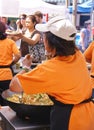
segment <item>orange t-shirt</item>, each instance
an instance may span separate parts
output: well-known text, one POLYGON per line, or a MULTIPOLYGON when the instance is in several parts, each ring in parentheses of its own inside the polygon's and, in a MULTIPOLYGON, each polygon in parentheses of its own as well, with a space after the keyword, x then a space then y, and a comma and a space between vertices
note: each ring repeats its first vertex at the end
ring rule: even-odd
POLYGON ((88 71, 86 64, 85 59, 81 53, 80 51, 77 51, 75 55, 73 55, 65 57, 57 57, 53 58, 50 60, 46 61, 42 64, 38 65, 36 68, 25 74, 18 74, 17 76, 20 81, 23 88, 26 93, 41 93, 39 92, 47 93, 50 95, 54 96, 56 99, 64 103, 75 104, 75 105, 72 111, 69 126, 69 130, 94 130, 94 109, 94 105, 92 102, 83 104, 77 105, 78 104, 82 101, 89 98, 91 95, 92 89, 90 77, 88 71))
MULTIPOLYGON (((12 40, 7 38, 3 40, 0 40, 0 66, 9 65, 12 63, 13 59, 13 55, 18 54, 20 53, 19 48, 18 50, 16 43, 12 40)), ((0 68, 0 81, 3 80, 8 80, 12 79, 12 73, 10 69, 11 68, 0 68)))
MULTIPOLYGON (((86 59, 86 60, 90 61, 91 65, 91 67, 90 74, 93 75, 94 75, 94 41, 91 43, 90 43, 89 47, 85 50, 84 55, 86 59)), ((93 84, 94 84, 94 78, 91 78, 93 84)), ((93 86, 94 86, 94 85, 93 85, 93 86)))
POLYGON ((94 73, 94 41, 91 43, 90 43, 89 47, 85 50, 84 54, 85 58, 91 62, 91 73, 94 73))

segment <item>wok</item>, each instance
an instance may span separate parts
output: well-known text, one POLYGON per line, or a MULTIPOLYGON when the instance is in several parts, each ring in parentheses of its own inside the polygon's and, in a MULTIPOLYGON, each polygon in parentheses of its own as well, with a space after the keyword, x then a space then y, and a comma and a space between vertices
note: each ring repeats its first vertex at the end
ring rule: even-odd
POLYGON ((39 105, 30 105, 19 103, 15 103, 7 100, 8 97, 13 95, 14 93, 15 92, 11 92, 8 88, 7 90, 3 91, 1 95, 4 100, 4 104, 9 106, 11 109, 15 111, 17 116, 23 119, 28 119, 33 122, 42 123, 42 124, 45 123, 49 123, 50 121, 50 115, 51 107, 53 106, 39 105))

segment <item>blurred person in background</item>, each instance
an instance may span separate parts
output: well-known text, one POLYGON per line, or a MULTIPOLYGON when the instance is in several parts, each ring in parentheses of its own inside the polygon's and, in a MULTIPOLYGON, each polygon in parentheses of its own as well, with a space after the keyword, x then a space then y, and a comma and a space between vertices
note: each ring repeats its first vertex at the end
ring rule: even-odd
POLYGON ((23 35, 25 33, 26 29, 26 19, 27 15, 26 14, 21 14, 19 17, 19 18, 16 22, 17 27, 17 31, 22 31, 23 35))
MULTIPOLYGON (((40 11, 36 11, 34 14, 36 18, 37 24, 40 23, 44 23, 43 20, 43 13, 40 11)), ((40 54, 44 56, 43 60, 47 59, 46 58, 46 53, 43 41, 43 34, 44 33, 40 32, 41 36, 40 40, 41 48, 43 48, 41 53, 43 54, 40 54)))
MULTIPOLYGON (((18 32, 22 32, 24 34, 26 30, 26 16, 28 15, 24 14, 21 14, 17 20, 16 23, 16 31, 18 32)), ((8 37, 15 41, 18 48, 20 49, 21 43, 21 39, 19 37, 15 36, 11 35, 13 36, 10 36, 8 37)), ((24 46, 24 42, 23 45, 24 47, 25 45, 27 49, 28 49, 26 43, 24 46)))
POLYGON ((7 29, 8 29, 7 24, 8 18, 6 17, 1 17, 0 21, 1 19, 1 23, 2 22, 5 24, 6 28, 7 29))
POLYGON ((4 23, 0 21, 0 104, 3 105, 3 99, 1 97, 1 93, 5 90, 9 88, 9 84, 13 76, 12 69, 12 65, 13 65, 18 62, 18 61, 20 58, 21 57, 20 52, 17 47, 15 42, 12 40, 8 38, 7 37, 6 32, 5 34, 6 28, 6 27, 4 23))
MULTIPOLYGON (((16 31, 20 32, 19 31, 23 33, 24 34, 25 34, 26 28, 26 19, 27 15, 25 14, 20 14, 19 19, 16 21, 17 29, 16 31)), ((15 40, 18 47, 20 50, 20 46, 22 46, 21 43, 22 45, 21 41, 22 40, 18 38, 20 37, 17 37, 13 39, 15 40)), ((25 46, 25 49, 26 47, 28 52, 28 48, 27 45, 23 43, 23 46, 25 46)))
POLYGON ((37 23, 42 23, 43 21, 43 13, 40 11, 36 11, 34 14, 36 18, 37 23))
POLYGON ((14 30, 14 29, 11 25, 11 21, 6 17, 1 17, 1 23, 2 21, 5 25, 7 30, 14 30))
POLYGON ((90 31, 91 27, 91 25, 90 21, 87 21, 86 23, 85 21, 84 28, 82 28, 80 32, 80 37, 79 42, 78 45, 79 43, 79 48, 82 52, 82 53, 86 50, 89 45, 91 41, 90 31))
POLYGON ((27 28, 24 34, 23 33, 19 33, 17 36, 21 39, 21 44, 20 48, 22 58, 23 57, 27 54, 29 53, 29 54, 33 55, 33 62, 36 63, 41 63, 45 56, 44 50, 45 49, 41 47, 41 43, 40 42, 41 36, 40 32, 35 29, 35 26, 37 22, 35 16, 36 15, 28 15, 26 18, 26 28, 27 28))
POLYGON ((51 58, 40 64, 34 69, 33 70, 29 70, 30 67, 32 63, 32 57, 29 58, 25 57, 24 62, 24 70, 23 74, 17 74, 12 80, 10 84, 10 90, 16 92, 24 92, 28 94, 47 93, 54 103, 51 110, 50 119, 50 130, 94 130, 94 102, 93 104, 94 95, 92 93, 92 88, 91 81, 86 64, 85 58, 84 57, 80 50, 76 47, 75 42, 75 36, 77 31, 70 21, 62 16, 58 16, 51 19, 46 23, 48 24, 37 24, 36 26, 36 30, 44 32, 43 38, 46 51, 50 54, 51 58), (27 74, 27 68, 29 72, 27 74), (83 77, 84 74, 84 79, 83 77))
POLYGON ((11 26, 11 22, 8 18, 7 23, 7 29, 12 30, 16 30, 11 26))

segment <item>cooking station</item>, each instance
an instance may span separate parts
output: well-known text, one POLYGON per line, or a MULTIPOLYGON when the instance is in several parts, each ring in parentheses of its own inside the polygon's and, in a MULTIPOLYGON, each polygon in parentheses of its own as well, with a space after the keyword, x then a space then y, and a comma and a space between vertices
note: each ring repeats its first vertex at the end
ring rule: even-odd
POLYGON ((34 123, 27 119, 27 120, 20 119, 16 114, 17 113, 13 111, 10 107, 6 106, 5 106, 1 108, 0 111, 0 116, 2 120, 1 121, 0 125, 2 129, 3 130, 50 130, 49 124, 42 124, 34 123))

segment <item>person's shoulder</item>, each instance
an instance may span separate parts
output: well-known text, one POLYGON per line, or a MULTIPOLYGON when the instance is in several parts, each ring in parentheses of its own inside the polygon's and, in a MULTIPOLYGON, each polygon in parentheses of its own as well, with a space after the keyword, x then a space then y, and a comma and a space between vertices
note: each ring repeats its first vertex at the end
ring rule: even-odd
POLYGON ((42 34, 38 31, 36 30, 32 33, 37 34, 42 34))
POLYGON ((35 30, 34 31, 31 35, 31 37, 35 36, 36 35, 40 35, 41 37, 41 33, 39 31, 35 30))
POLYGON ((81 32, 85 32, 86 30, 86 28, 83 28, 79 31, 81 32))
POLYGON ((88 50, 93 49, 94 49, 94 41, 91 41, 89 44, 88 49, 87 47, 88 50))
POLYGON ((94 42, 93 40, 90 44, 90 45, 94 47, 94 42))
POLYGON ((16 42, 10 38, 5 39, 11 44, 16 44, 16 42))

